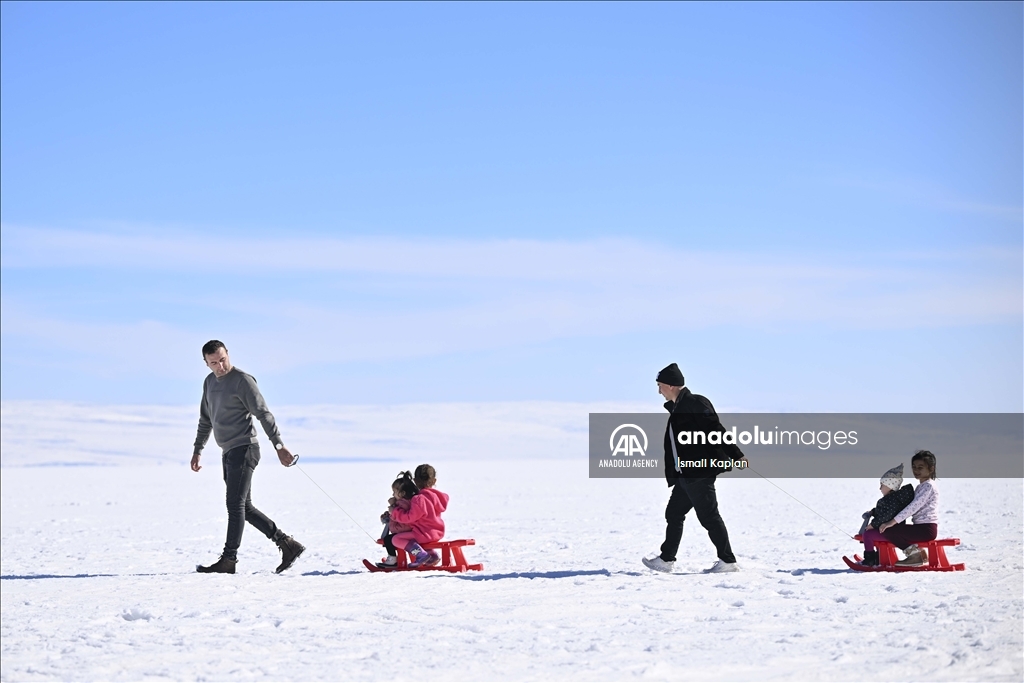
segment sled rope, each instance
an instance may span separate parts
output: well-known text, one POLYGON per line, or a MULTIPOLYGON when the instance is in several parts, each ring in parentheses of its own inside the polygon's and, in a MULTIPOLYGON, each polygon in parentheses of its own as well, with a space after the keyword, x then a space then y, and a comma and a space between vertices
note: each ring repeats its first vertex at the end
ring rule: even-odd
POLYGON ((322 491, 327 498, 332 502, 365 534, 372 541, 376 543, 377 539, 372 536, 339 504, 300 466, 295 462, 293 466, 297 467, 315 486, 322 491))
POLYGON ((772 481, 749 466, 747 468, 769 483, 806 508, 833 527, 851 539, 856 540, 854 536, 850 534, 837 525, 832 522, 785 490, 780 487, 772 481))

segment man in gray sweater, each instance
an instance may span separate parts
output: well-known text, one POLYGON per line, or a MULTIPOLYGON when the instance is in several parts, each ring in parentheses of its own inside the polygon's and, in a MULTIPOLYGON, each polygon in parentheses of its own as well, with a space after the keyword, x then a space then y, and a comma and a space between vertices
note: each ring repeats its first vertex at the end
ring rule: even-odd
POLYGON ((196 566, 199 573, 234 573, 244 525, 248 522, 277 544, 282 554, 282 561, 276 570, 277 574, 288 569, 306 548, 280 530, 274 522, 252 505, 250 493, 252 477, 260 458, 257 435, 251 417, 256 416, 275 448, 282 466, 291 466, 297 460, 284 445, 273 415, 269 411, 253 377, 231 365, 227 349, 221 341, 211 340, 202 349, 205 363, 213 372, 205 378, 197 433, 191 463, 192 471, 201 470, 200 457, 211 431, 222 450, 222 467, 225 484, 228 516, 227 538, 220 560, 208 566, 196 566))

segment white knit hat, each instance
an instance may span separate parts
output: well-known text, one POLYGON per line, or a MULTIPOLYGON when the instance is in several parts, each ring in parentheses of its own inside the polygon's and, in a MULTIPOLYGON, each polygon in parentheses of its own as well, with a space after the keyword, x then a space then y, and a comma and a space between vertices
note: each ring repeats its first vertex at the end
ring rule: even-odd
POLYGON ((881 477, 880 482, 882 484, 894 491, 901 488, 903 481, 903 474, 904 466, 902 463, 897 466, 890 469, 881 477))

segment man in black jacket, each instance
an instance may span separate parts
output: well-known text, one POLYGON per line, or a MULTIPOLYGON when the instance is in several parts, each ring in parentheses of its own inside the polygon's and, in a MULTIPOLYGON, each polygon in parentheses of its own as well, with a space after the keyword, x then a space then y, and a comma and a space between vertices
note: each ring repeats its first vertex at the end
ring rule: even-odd
POLYGON ((722 465, 721 461, 743 459, 743 454, 734 443, 724 443, 726 433, 710 401, 705 397, 691 393, 685 386, 684 376, 674 362, 659 373, 657 379, 660 394, 668 400, 664 405, 670 414, 664 438, 666 480, 672 491, 666 510, 666 536, 659 556, 643 559, 644 564, 654 570, 671 573, 682 536, 685 516, 692 508, 717 549, 719 561, 707 571, 712 573, 737 571, 738 567, 730 545, 727 529, 719 513, 715 485, 717 475, 732 468, 722 465))

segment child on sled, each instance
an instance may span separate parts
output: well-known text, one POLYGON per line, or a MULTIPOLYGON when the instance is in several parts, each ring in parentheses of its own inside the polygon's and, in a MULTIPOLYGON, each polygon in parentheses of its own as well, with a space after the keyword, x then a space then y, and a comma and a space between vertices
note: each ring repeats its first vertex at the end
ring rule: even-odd
POLYGON ((883 535, 878 530, 880 526, 890 521, 914 499, 914 488, 909 484, 903 486, 903 463, 885 472, 880 479, 879 489, 883 497, 877 501, 875 507, 863 514, 864 522, 860 531, 865 547, 863 563, 866 566, 877 566, 879 562, 878 552, 874 544, 879 540, 884 540, 883 535))
POLYGON ((897 566, 919 566, 928 562, 927 553, 916 545, 920 542, 934 540, 937 536, 937 526, 938 490, 935 484, 936 472, 936 458, 932 452, 921 450, 912 457, 912 473, 919 482, 912 499, 898 510, 887 520, 880 520, 876 528, 868 528, 862 533, 865 550, 863 565, 878 566, 878 554, 874 544, 881 539, 892 543, 906 552, 906 559, 897 562, 897 566), (913 525, 904 524, 908 518, 912 518, 913 525))
MULTIPOLYGON (((421 494, 428 496, 433 504, 438 518, 446 510, 449 496, 435 488, 436 480, 436 471, 430 464, 421 464, 416 469, 413 476, 414 482, 421 492, 421 494)), ((442 532, 443 530, 443 520, 442 522, 442 532)))
POLYGON ((412 560, 408 567, 415 568, 436 564, 440 558, 436 552, 426 550, 420 545, 440 540, 444 533, 444 524, 440 514, 446 509, 449 496, 433 488, 436 478, 434 470, 430 465, 420 465, 416 471, 416 479, 409 471, 401 472, 392 485, 393 496, 389 501, 389 509, 380 516, 386 526, 381 537, 389 554, 378 566, 385 568, 397 566, 397 548, 400 547, 410 554, 412 560))

